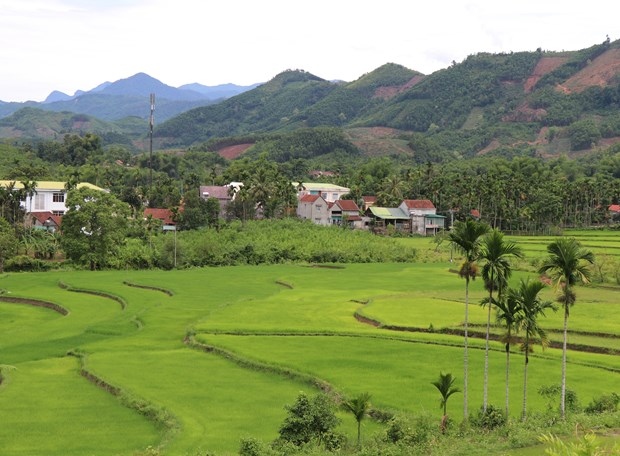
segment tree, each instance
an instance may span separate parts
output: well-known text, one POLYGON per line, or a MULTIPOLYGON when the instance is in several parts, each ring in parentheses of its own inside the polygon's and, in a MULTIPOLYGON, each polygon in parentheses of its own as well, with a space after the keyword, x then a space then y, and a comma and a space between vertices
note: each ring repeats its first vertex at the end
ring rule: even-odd
POLYGON ((563 340, 562 371, 561 398, 561 410, 562 418, 565 418, 566 386, 566 365, 568 321, 570 308, 576 303, 576 295, 572 288, 579 283, 588 283, 590 279, 590 271, 586 265, 594 263, 594 256, 592 252, 581 247, 580 243, 573 238, 561 238, 548 245, 547 250, 549 256, 543 263, 539 270, 540 274, 547 274, 556 284, 556 289, 560 291, 557 299, 564 309, 563 340))
POLYGON ((493 296, 493 292, 497 291, 500 299, 503 292, 507 286, 508 280, 512 273, 512 269, 510 263, 510 257, 520 258, 523 256, 520 248, 513 242, 508 242, 504 240, 504 234, 496 228, 482 238, 480 259, 483 261, 482 274, 486 289, 489 293, 488 299, 484 301, 487 303, 487 318, 486 331, 485 354, 483 397, 483 412, 486 412, 488 400, 488 373, 489 351, 489 343, 491 316, 491 309, 494 303, 493 296))
POLYGON ((447 420, 447 402, 450 396, 460 391, 458 388, 453 386, 456 379, 451 373, 444 374, 440 372, 439 378, 431 383, 437 388, 441 395, 440 408, 443 408, 442 425, 442 431, 445 431, 447 420))
POLYGON ((6 219, 0 217, 0 273, 4 273, 4 264, 6 260, 14 255, 16 251, 17 245, 17 239, 13 228, 6 219))
POLYGON ((35 181, 26 180, 21 182, 21 183, 23 187, 24 196, 28 198, 29 205, 28 210, 28 212, 32 212, 32 200, 35 194, 37 194, 36 188, 38 184, 36 181, 35 181))
POLYGON ((467 395, 468 377, 468 315, 469 293, 469 284, 470 280, 475 280, 478 270, 476 262, 480 258, 481 241, 481 237, 487 233, 490 229, 489 225, 469 219, 464 222, 456 222, 449 234, 449 239, 452 246, 464 255, 464 260, 459 270, 459 276, 465 279, 465 306, 464 329, 464 386, 463 390, 464 398, 464 418, 467 419, 468 415, 468 399, 467 395))
POLYGON ((288 415, 278 431, 281 439, 292 443, 298 447, 315 440, 317 445, 321 445, 323 438, 336 427, 339 421, 334 412, 334 405, 330 399, 324 394, 319 394, 311 399, 305 393, 301 392, 298 396, 294 404, 285 407, 288 412, 288 415))
POLYGON ((112 195, 108 193, 84 187, 69 192, 66 202, 67 210, 62 221, 62 230, 61 245, 67 257, 78 264, 88 265, 91 270, 108 266, 124 242, 126 236, 130 211, 129 206, 112 195))
POLYGON ((524 332, 524 337, 521 348, 525 355, 523 397, 522 420, 526 419, 527 391, 527 373, 529 361, 529 353, 533 352, 533 344, 538 340, 543 348, 548 345, 548 339, 546 333, 543 328, 539 325, 538 320, 540 316, 545 316, 545 310, 551 309, 556 310, 551 302, 541 300, 539 293, 544 289, 545 285, 539 281, 528 281, 521 280, 518 289, 509 289, 508 294, 507 301, 512 302, 519 310, 517 319, 519 328, 524 332))
POLYGON ((502 335, 500 340, 505 344, 506 361, 505 378, 505 415, 509 417, 509 388, 510 346, 515 340, 515 334, 519 329, 519 307, 517 302, 512 299, 507 299, 506 294, 504 294, 494 302, 497 310, 496 319, 507 331, 502 335))
POLYGON ((357 422, 357 444, 359 448, 361 441, 361 423, 368 411, 370 407, 370 401, 371 395, 366 392, 365 393, 361 393, 357 396, 344 402, 343 404, 345 408, 351 412, 354 416, 357 422))

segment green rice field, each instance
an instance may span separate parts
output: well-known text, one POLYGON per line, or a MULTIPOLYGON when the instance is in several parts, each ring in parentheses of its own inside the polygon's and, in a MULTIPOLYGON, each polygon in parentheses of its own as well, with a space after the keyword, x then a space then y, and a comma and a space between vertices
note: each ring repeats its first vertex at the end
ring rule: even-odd
MULTIPOLYGON (((0 442, 3 455, 136 455, 153 448, 166 455, 237 454, 241 437, 252 437, 273 441, 286 414, 285 405, 292 403, 301 390, 314 395, 319 385, 344 398, 369 391, 374 409, 389 413, 434 414, 440 420, 439 397, 431 383, 442 372, 450 372, 463 382, 463 350, 464 282, 452 270, 459 260, 448 261, 449 246, 442 244, 432 262, 384 264, 238 266, 177 271, 60 271, 41 273, 0 274, 0 363, 3 380, 0 386, 0 442)), ((620 288, 610 274, 607 281, 577 288, 577 303, 570 313, 570 342, 580 349, 569 351, 568 384, 583 405, 604 393, 620 392, 620 288)), ((528 410, 544 412, 548 402, 537 393, 538 387, 561 383, 561 350, 554 345, 543 351, 537 346, 528 366, 528 410)), ((475 336, 470 339, 469 399, 471 412, 481 405, 485 340, 475 336)), ((502 343, 491 341, 489 402, 503 408, 505 357, 502 343)), ((576 232, 586 247, 609 256, 609 265, 620 258, 620 233, 576 232)), ((511 280, 535 276, 535 259, 542 257, 550 238, 513 238, 526 252, 526 260, 511 280)), ((511 414, 519 418, 522 398, 524 357, 516 346, 511 354, 511 414)), ((477 304, 486 296, 480 279, 471 283, 469 316, 472 334, 483 333, 487 312, 477 304)), ((542 323, 555 343, 561 342, 562 314, 549 313, 542 323)), ((357 426, 352 416, 340 411, 340 430, 354 442, 357 426)), ((462 417, 462 394, 456 394, 448 404, 448 413, 457 420, 462 417)), ((363 424, 365 438, 382 430, 382 424, 367 419, 363 424)), ((427 239, 402 239, 434 253, 435 246, 427 239)), ((550 288, 544 291, 546 299, 553 300, 556 293, 550 288)), ((493 335, 500 335, 501 328, 493 327, 493 335)))

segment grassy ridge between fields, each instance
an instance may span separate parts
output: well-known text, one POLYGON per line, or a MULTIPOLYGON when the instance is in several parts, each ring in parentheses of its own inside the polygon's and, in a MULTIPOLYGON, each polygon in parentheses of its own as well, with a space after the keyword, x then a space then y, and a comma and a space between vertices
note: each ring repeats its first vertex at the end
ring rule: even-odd
MULTIPOLYGON (((222 455, 237 453, 240 437, 252 436, 268 441, 274 438, 285 415, 284 405, 292 403, 301 389, 311 393, 327 388, 339 397, 370 391, 374 408, 390 412, 439 414, 437 392, 430 383, 442 370, 462 379, 462 337, 448 333, 462 328, 464 286, 447 261, 411 264, 353 264, 340 268, 309 268, 302 265, 247 266, 197 269, 183 271, 59 272, 0 275, 0 286, 7 296, 18 296, 55 303, 69 310, 65 316, 44 308, 0 302, 0 340, 4 381, 0 386, 0 441, 6 454, 91 455, 131 455, 151 447, 172 455, 211 451, 222 455), (114 396, 80 374, 82 367, 72 352, 87 356, 87 371, 120 391, 114 396), (138 407, 150 407, 176 419, 173 434, 138 407), (422 330, 398 331, 372 326, 355 318, 356 313, 381 324, 422 330), (196 350, 186 344, 188 333, 199 343, 213 348, 196 350), (73 289, 98 292, 73 293, 58 284, 70 284, 73 289), (132 404, 119 397, 140 398, 132 404)), ((578 332, 574 340, 591 347, 618 347, 620 313, 616 310, 619 292, 614 286, 578 288, 578 301, 571 315, 570 327, 578 332)), ((573 351, 569 355, 568 383, 583 404, 618 385, 620 362, 614 355, 573 351)), ((560 349, 537 350, 530 359, 528 404, 531 411, 544 411, 549 403, 535 392, 540 386, 560 383, 560 349)), ((491 343, 489 402, 502 407, 504 399, 504 351, 500 342, 491 343)), ((473 339, 470 344, 470 400, 472 412, 482 403, 483 340, 473 339)), ((515 346, 511 359, 511 404, 514 417, 520 413, 523 357, 515 346)), ((485 294, 480 280, 471 285, 470 321, 476 328, 483 325, 487 314, 476 304, 485 294)), ((355 422, 342 412, 340 430, 355 440, 355 422)), ((561 328, 561 315, 552 313, 542 324, 553 332, 561 328)), ((458 418, 462 414, 461 395, 456 394, 449 403, 449 413, 458 418)), ((381 431, 381 425, 370 421, 365 423, 364 435, 381 431)), ((515 275, 514 280, 533 274, 528 269, 515 275)))

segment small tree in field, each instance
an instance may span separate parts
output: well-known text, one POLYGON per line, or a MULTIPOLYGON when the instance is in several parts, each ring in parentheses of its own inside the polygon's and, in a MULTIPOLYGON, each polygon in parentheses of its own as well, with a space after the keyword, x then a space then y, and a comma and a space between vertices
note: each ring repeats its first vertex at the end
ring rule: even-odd
POLYGON ((443 408, 442 425, 441 423, 442 432, 444 432, 447 424, 447 402, 450 396, 460 391, 458 388, 453 386, 456 379, 451 373, 444 374, 440 372, 439 378, 431 383, 437 388, 441 395, 440 408, 443 408))
POLYGON ((355 397, 351 399, 344 402, 344 407, 351 412, 354 416, 357 422, 357 444, 359 448, 361 441, 361 423, 368 411, 370 407, 370 402, 371 394, 367 393, 362 393, 355 397))

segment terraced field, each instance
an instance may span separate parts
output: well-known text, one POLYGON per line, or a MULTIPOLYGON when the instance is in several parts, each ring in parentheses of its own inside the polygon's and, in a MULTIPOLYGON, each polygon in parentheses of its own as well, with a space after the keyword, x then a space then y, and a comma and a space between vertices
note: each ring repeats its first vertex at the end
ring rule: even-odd
MULTIPOLYGON (((313 393, 322 388, 342 397, 369 391, 375 409, 388 412, 439 413, 437 392, 430 383, 442 370, 462 379, 463 342, 460 333, 463 315, 464 282, 444 263, 346 265, 341 267, 313 267, 292 265, 198 269, 184 271, 58 272, 0 275, 0 359, 3 380, 0 389, 0 441, 5 455, 132 455, 151 447, 173 456, 209 451, 219 454, 237 454, 241 437, 253 436, 268 441, 274 439, 286 413, 284 406, 293 402, 300 390, 313 393), (58 307, 32 305, 45 301, 58 307)), ((608 283, 605 287, 578 288, 578 303, 571 314, 571 341, 576 349, 569 354, 568 383, 584 404, 620 382, 620 312, 617 305, 620 289, 608 283)), ((528 404, 532 410, 544 410, 547 402, 535 392, 541 386, 560 382, 560 349, 550 348, 531 357, 528 374, 530 389, 528 404)), ((490 363, 490 402, 502 406, 504 399, 504 345, 493 341, 490 363)), ((470 341, 470 403, 474 410, 482 401, 483 339, 470 341)), ((511 387, 513 415, 520 413, 523 358, 516 347, 512 358, 511 387)), ((481 332, 487 314, 476 303, 485 296, 481 281, 475 281, 470 289, 470 322, 481 332)), ((354 441, 357 428, 352 417, 342 412, 340 429, 354 441)), ((553 332, 561 329, 561 315, 550 315, 543 325, 553 332)), ((449 404, 449 413, 461 417, 461 398, 456 394, 449 404)), ((363 434, 370 436, 383 425, 366 420, 363 434)), ((520 271, 514 279, 531 274, 520 271)))

